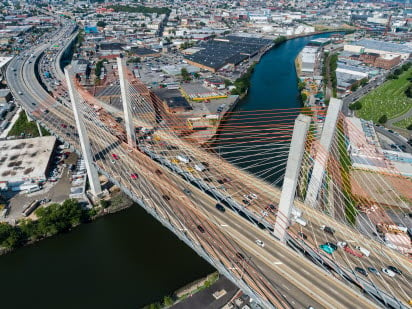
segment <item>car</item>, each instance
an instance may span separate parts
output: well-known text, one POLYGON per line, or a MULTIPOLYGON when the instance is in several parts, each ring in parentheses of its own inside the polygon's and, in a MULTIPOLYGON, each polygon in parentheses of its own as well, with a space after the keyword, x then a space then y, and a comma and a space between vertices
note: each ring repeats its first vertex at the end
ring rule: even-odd
POLYGON ((215 208, 222 212, 225 212, 225 207, 219 203, 217 203, 215 207, 217 207, 215 208))
POLYGON ((251 193, 249 193, 249 195, 252 199, 256 199, 259 197, 255 194, 251 193))
POLYGON ((157 175, 162 175, 163 173, 158 169, 156 169, 155 172, 157 175))
POLYGON ((299 237, 305 240, 307 239, 307 237, 303 232, 299 232, 297 233, 299 237))
POLYGON ((322 230, 326 233, 333 235, 334 235, 334 231, 335 233, 334 229, 331 228, 331 227, 324 225, 323 225, 319 228, 322 230))
POLYGON ((246 205, 250 205, 250 202, 244 199, 241 201, 246 205))
POLYGON ((335 250, 329 246, 324 244, 320 245, 319 248, 323 250, 325 252, 329 254, 332 254, 335 250))
POLYGON ((256 244, 263 248, 264 246, 264 242, 258 239, 256 239, 255 242, 256 244))
POLYGON ((19 95, 23 95, 23 92, 19 91, 18 93, 19 95))
POLYGON ((30 103, 34 106, 38 105, 34 102, 30 103))
POLYGON ((198 230, 202 233, 206 233, 205 232, 204 228, 200 225, 197 226, 198 230))
POLYGON ((338 243, 337 241, 337 246, 343 248, 345 248, 347 245, 347 243, 343 241, 339 241, 338 243))
POLYGON ((402 275, 402 271, 399 269, 393 266, 389 266, 386 268, 393 272, 397 274, 402 275))
POLYGON ((339 247, 335 244, 331 242, 327 242, 326 245, 330 246, 332 249, 337 250, 338 248, 339 247))
POLYGON ((367 268, 369 272, 377 275, 380 275, 379 271, 375 268, 373 267, 369 267, 367 268))
POLYGON ((394 272, 386 268, 383 268, 381 269, 383 273, 390 277, 395 277, 396 275, 394 272))
POLYGON ((236 257, 237 257, 242 260, 246 259, 245 258, 245 257, 242 253, 238 252, 236 253, 236 257))
POLYGON ((355 268, 354 270, 359 273, 363 275, 364 276, 368 276, 368 274, 366 270, 360 267, 355 267, 355 268))
POLYGON ((192 193, 189 189, 185 188, 184 187, 183 191, 185 194, 190 195, 192 193))
POLYGON ((111 155, 113 159, 118 160, 119 158, 120 157, 116 154, 113 154, 111 155))
POLYGON ((60 124, 62 128, 67 128, 67 125, 62 123, 60 124))
POLYGON ((131 173, 133 174, 130 174, 130 177, 133 179, 137 179, 138 177, 139 176, 135 173, 131 173))
POLYGON ((162 195, 163 199, 164 199, 168 201, 170 200, 170 197, 166 195, 162 195))

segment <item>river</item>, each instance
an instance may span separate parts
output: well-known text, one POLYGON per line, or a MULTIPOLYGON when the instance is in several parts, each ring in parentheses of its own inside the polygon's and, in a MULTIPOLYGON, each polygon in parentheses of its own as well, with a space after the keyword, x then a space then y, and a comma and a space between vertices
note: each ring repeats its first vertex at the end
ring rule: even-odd
MULTIPOLYGON (((184 285, 215 270, 170 232, 137 205, 119 213, 103 217, 89 224, 82 225, 69 233, 60 235, 17 250, 10 254, 0 257, 0 290, 2 308, 51 308, 68 309, 97 308, 101 309, 118 308, 137 308, 160 299, 184 285)), ((298 52, 314 37, 305 37, 288 41, 267 53, 256 67, 252 77, 249 94, 239 104, 236 110, 261 110, 279 108, 299 107, 296 73, 294 67, 294 60, 298 52)), ((329 34, 315 36, 324 37, 329 34)))

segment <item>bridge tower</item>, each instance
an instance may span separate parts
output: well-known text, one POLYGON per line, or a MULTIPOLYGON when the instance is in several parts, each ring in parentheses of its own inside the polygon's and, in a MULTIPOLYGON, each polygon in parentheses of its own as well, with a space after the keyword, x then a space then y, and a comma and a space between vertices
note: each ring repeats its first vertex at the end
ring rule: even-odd
POLYGON ((274 228, 274 235, 284 242, 287 228, 290 224, 290 219, 294 201, 302 159, 305 149, 307 133, 311 122, 311 117, 300 114, 295 121, 289 154, 280 198, 278 214, 276 220, 274 228))
POLYGON ((322 155, 316 157, 314 165, 309 183, 305 200, 305 203, 313 207, 317 207, 316 203, 318 196, 319 192, 321 188, 326 165, 329 157, 329 153, 335 134, 339 113, 342 107, 342 100, 334 98, 331 98, 329 105, 320 140, 320 147, 322 151, 322 155))
POLYGON ((126 77, 124 58, 118 56, 117 63, 120 82, 122 102, 123 106, 125 124, 127 135, 128 143, 130 147, 135 148, 136 146, 136 137, 135 130, 131 108, 130 97, 130 93, 129 84, 126 77))
POLYGON ((80 110, 79 97, 75 90, 74 81, 73 83, 71 68, 66 68, 65 73, 66 79, 73 111, 80 142, 82 152, 86 167, 89 182, 92 194, 97 197, 102 193, 102 191, 97 171, 93 163, 93 159, 90 147, 90 143, 84 122, 83 116, 80 110))

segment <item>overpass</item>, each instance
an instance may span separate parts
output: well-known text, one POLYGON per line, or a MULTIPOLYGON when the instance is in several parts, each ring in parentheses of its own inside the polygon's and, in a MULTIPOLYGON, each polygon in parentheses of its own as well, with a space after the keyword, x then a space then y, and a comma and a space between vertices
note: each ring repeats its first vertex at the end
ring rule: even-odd
MULTIPOLYGON (((210 176, 216 181, 218 172, 232 179, 224 190, 206 183, 160 155, 156 145, 140 144, 138 149, 131 148, 114 133, 118 129, 124 133, 124 129, 111 127, 109 113, 105 123, 91 106, 95 103, 83 90, 76 89, 81 110, 86 111, 85 126, 90 139, 94 163, 99 172, 107 177, 205 259, 266 308, 301 307, 312 305, 316 307, 355 308, 361 306, 367 308, 376 306, 370 300, 380 299, 395 308, 405 308, 406 297, 399 301, 390 293, 386 294, 381 288, 367 286, 363 279, 354 277, 352 270, 327 259, 313 245, 298 238, 291 228, 286 238, 286 245, 273 237, 269 229, 273 222, 249 210, 230 192, 239 191, 239 183, 247 183, 263 201, 279 201, 281 192, 263 181, 196 147, 165 130, 156 131, 162 140, 166 140, 180 151, 189 151, 192 157, 206 159, 211 167, 210 176), (215 209, 216 200, 226 202, 227 208, 235 210, 222 213, 215 209), (257 239, 264 240, 265 248, 259 247, 253 242, 257 239), (130 173, 138 173, 138 181, 131 180, 130 173), (263 224, 267 229, 263 230, 253 223, 263 224), (113 153, 121 159, 113 163, 113 153), (369 290, 368 299, 361 291, 369 290), (182 189, 187 189, 192 192, 186 195, 182 189), (249 220, 242 218, 238 213, 244 214, 249 220), (213 170, 213 166, 220 166, 219 170, 213 170), (314 266, 313 260, 322 267, 314 266), (293 252, 289 246, 297 250, 293 252), (203 233, 199 228, 201 224, 203 233), (310 259, 303 257, 309 255, 310 259)), ((7 71, 8 81, 15 97, 31 116, 36 119, 51 132, 79 152, 80 146, 70 101, 61 96, 57 102, 41 85, 36 78, 36 64, 25 59, 15 59, 13 67, 18 68, 17 73, 7 71)), ((304 211, 313 231, 306 234, 320 238, 324 237, 319 228, 323 223, 334 227, 339 235, 354 235, 359 242, 373 248, 382 246, 351 228, 297 200, 295 204, 304 211)), ((410 268, 409 261, 391 250, 382 248, 389 261, 396 260, 402 269, 410 268)), ((34 54, 39 57, 49 44, 34 47, 34 54)), ((60 66, 54 65, 55 76, 63 77, 60 66)), ((136 125, 151 126, 147 123, 135 116, 136 125)), ((405 277, 406 288, 410 283, 410 277, 405 277)), ((66 34, 56 39, 62 39, 66 34)))

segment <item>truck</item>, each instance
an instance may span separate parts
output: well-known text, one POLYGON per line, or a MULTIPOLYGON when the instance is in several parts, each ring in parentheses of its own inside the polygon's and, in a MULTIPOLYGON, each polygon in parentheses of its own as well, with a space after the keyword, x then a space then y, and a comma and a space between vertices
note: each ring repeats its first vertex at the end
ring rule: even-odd
POLYGON ((367 257, 371 256, 370 255, 370 251, 360 246, 356 246, 355 248, 361 252, 363 252, 361 253, 367 257))
POLYGON ((349 247, 350 246, 345 246, 344 249, 344 251, 348 252, 348 253, 353 255, 357 257, 363 257, 363 254, 360 252, 349 247))
POLYGON ((30 203, 23 209, 22 214, 27 217, 28 216, 39 206, 40 202, 37 200, 35 200, 30 203))

